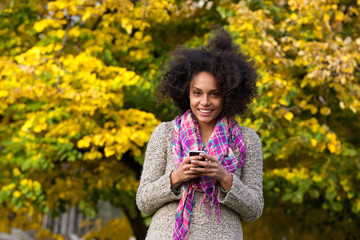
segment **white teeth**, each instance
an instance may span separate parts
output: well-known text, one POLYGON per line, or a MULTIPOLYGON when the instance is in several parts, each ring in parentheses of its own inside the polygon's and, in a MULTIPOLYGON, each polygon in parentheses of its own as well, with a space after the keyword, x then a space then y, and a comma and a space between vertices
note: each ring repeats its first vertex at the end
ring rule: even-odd
POLYGON ((205 110, 199 109, 200 112, 207 113, 211 112, 213 110, 205 110))

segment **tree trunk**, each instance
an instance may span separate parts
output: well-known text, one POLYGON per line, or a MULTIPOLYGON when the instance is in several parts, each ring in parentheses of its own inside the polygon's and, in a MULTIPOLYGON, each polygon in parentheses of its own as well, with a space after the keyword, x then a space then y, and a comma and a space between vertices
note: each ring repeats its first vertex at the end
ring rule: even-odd
POLYGON ((123 205, 123 210, 128 219, 133 230, 133 232, 137 240, 143 240, 145 239, 148 227, 145 225, 144 220, 141 215, 140 211, 138 209, 134 203, 134 209, 129 209, 128 207, 124 206, 123 205))

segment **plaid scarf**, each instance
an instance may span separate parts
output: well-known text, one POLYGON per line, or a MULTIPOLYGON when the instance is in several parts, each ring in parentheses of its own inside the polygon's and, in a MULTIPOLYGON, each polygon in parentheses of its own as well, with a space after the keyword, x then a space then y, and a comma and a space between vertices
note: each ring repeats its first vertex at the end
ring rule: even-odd
MULTIPOLYGON (((245 160, 245 144, 241 133, 239 124, 234 119, 230 119, 221 114, 218 118, 213 131, 209 139, 208 146, 204 149, 209 155, 216 156, 223 167, 230 173, 234 173, 236 169, 242 166, 245 160), (236 158, 235 153, 240 153, 240 159, 236 158)), ((207 176, 202 176, 182 184, 184 193, 178 205, 175 218, 176 218, 173 239, 186 239, 189 232, 189 226, 192 209, 194 205, 194 201, 195 189, 205 193, 201 204, 207 204, 207 216, 209 213, 210 204, 214 205, 215 213, 218 214, 218 223, 220 216, 220 211, 219 202, 217 197, 219 184, 216 180, 207 176)), ((191 150, 203 150, 203 144, 200 133, 200 127, 194 114, 189 110, 182 115, 175 118, 173 153, 175 165, 179 167, 184 157, 188 157, 191 150)))

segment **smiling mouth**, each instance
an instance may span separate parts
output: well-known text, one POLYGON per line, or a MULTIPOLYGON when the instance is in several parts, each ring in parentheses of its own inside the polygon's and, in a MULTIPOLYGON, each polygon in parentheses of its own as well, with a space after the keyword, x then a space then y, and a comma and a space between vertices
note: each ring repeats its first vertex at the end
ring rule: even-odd
POLYGON ((202 113, 209 113, 213 111, 212 109, 197 109, 202 113))

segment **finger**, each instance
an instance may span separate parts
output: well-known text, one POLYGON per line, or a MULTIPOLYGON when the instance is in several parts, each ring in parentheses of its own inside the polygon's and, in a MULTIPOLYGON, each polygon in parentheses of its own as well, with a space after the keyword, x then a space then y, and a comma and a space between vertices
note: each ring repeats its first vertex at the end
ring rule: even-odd
POLYGON ((208 167, 210 162, 201 161, 197 160, 192 160, 191 163, 197 166, 208 167))
POLYGON ((190 170, 194 172, 200 173, 202 175, 210 174, 215 172, 218 170, 214 168, 201 168, 197 167, 195 168, 191 168, 190 170))
POLYGON ((185 157, 187 158, 184 158, 181 164, 182 165, 191 164, 191 160, 193 160, 189 157, 185 157))
POLYGON ((192 156, 188 157, 188 159, 193 160, 199 160, 205 158, 199 155, 195 155, 197 156, 192 156))
POLYGON ((205 172, 200 174, 202 175, 200 176, 207 176, 213 178, 215 178, 216 174, 217 173, 211 172, 205 172))
POLYGON ((193 160, 192 159, 191 163, 196 165, 205 167, 206 168, 218 168, 219 164, 218 162, 203 161, 193 160))
POLYGON ((188 171, 192 168, 194 168, 198 167, 198 165, 193 163, 189 164, 186 164, 182 166, 182 170, 183 172, 188 171))
POLYGON ((182 163, 186 163, 191 161, 190 157, 184 157, 182 163))
POLYGON ((218 162, 217 158, 216 157, 205 153, 201 153, 200 156, 204 157, 210 161, 211 162, 218 162))
POLYGON ((192 161, 192 164, 196 167, 191 167, 196 169, 199 168, 205 169, 214 168, 218 168, 218 164, 216 163, 209 162, 199 161, 192 161))
POLYGON ((191 170, 188 170, 184 172, 184 176, 185 175, 188 177, 192 178, 200 176, 201 173, 191 170))
POLYGON ((183 160, 181 164, 182 165, 186 164, 190 164, 192 160, 197 160, 203 158, 199 156, 190 156, 188 157, 183 158, 183 160))
POLYGON ((217 162, 207 162, 207 167, 210 168, 218 168, 219 167, 219 163, 217 162))

